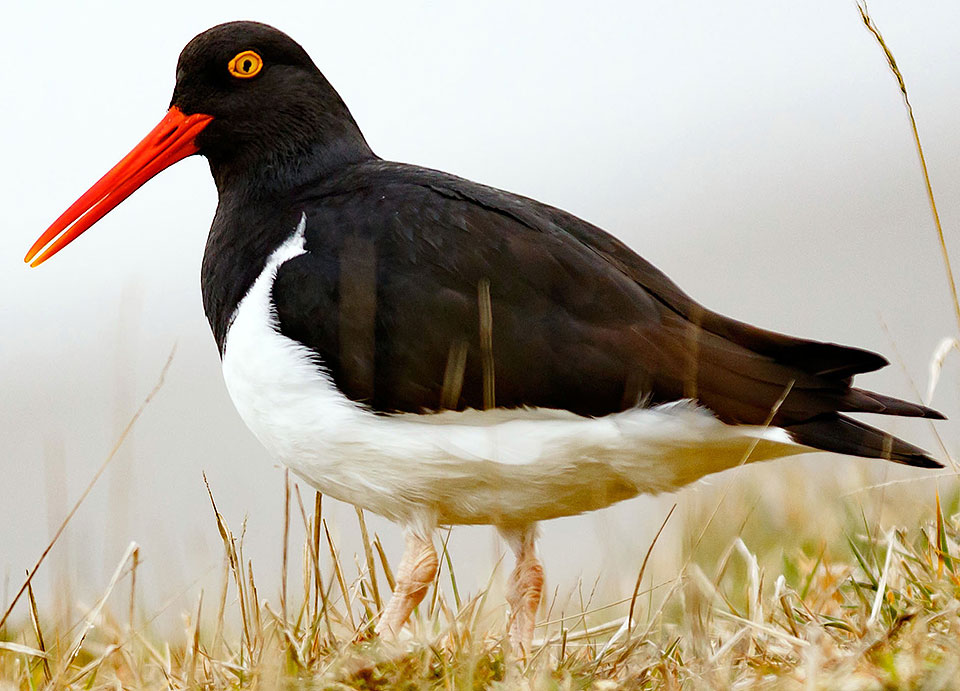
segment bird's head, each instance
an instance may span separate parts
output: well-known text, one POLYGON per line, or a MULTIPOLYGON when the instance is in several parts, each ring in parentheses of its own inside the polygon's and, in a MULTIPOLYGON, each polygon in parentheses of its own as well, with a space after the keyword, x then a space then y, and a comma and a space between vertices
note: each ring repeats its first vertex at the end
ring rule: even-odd
POLYGON ((373 156, 346 106, 299 44, 277 29, 261 23, 242 21, 218 25, 196 36, 183 48, 177 66, 175 87, 169 110, 161 121, 136 147, 84 194, 41 235, 24 258, 32 266, 39 265, 75 239, 157 173, 188 156, 198 153, 208 158, 215 181, 221 190, 238 179, 253 180, 257 171, 273 181, 282 179, 288 182, 364 156, 373 156))

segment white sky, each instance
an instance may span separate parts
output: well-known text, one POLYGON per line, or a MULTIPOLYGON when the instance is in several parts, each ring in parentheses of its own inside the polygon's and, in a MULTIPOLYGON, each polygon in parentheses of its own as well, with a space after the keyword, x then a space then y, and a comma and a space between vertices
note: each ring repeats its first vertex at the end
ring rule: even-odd
MULTIPOLYGON (((141 543, 154 597, 163 598, 199 578, 221 554, 200 474, 206 470, 222 510, 236 526, 249 515, 248 548, 267 584, 278 561, 282 476, 237 417, 221 383, 217 353, 202 314, 197 275, 216 198, 204 160, 192 158, 163 173, 43 268, 29 271, 20 259, 41 230, 160 120, 169 102, 177 54, 190 37, 221 20, 255 19, 273 24, 302 43, 349 105, 375 151, 381 156, 436 167, 561 206, 616 233, 711 308, 773 329, 880 350, 896 364, 860 383, 911 399, 910 377, 923 387, 929 355, 941 337, 955 333, 942 265, 902 104, 880 49, 862 26, 854 2, 610 2, 468 3, 322 2, 220 3, 217 11, 201 3, 23 3, 4 9, 0 187, 5 213, 0 242, 0 572, 14 586, 41 550, 53 523, 76 498, 155 379, 173 343, 179 347, 166 387, 142 419, 124 452, 78 514, 50 566, 69 570, 78 594, 94 593, 130 539, 141 543)), ((908 80, 951 249, 960 246, 960 137, 956 132, 960 103, 960 5, 949 0, 911 3, 875 0, 870 7, 908 80)), ((662 503, 636 499, 603 514, 546 525, 542 554, 553 583, 593 578, 610 558, 596 542, 600 533, 628 535, 637 552, 618 556, 621 563, 637 561, 662 513, 662 503), (572 539, 583 561, 568 559, 572 539)), ((453 544, 461 563, 479 566, 472 586, 486 581, 494 549, 491 529, 456 530, 453 544)), ((954 368, 934 402, 948 413, 960 413, 954 368)), ((331 515, 353 551, 353 511, 341 505, 331 515)), ((899 421, 893 428, 933 448, 926 426, 899 421)), ((396 532, 381 520, 372 523, 397 553, 396 532)), ((940 427, 950 444, 954 426, 940 427)))

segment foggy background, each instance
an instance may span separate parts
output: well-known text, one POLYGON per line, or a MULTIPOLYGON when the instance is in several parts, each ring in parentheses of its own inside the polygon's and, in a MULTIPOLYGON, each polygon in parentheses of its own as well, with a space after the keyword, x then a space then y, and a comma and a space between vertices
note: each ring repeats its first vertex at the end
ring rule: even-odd
MULTIPOLYGON (((276 599, 282 523, 283 476, 236 415, 222 383, 218 355, 201 310, 198 267, 217 197, 204 160, 195 156, 162 173, 52 261, 32 271, 21 262, 26 249, 48 224, 150 130, 168 108, 178 52, 193 35, 223 20, 254 19, 273 24, 299 40, 343 97, 378 155, 444 170, 558 205, 616 234, 712 309, 772 329, 882 351, 894 365, 858 380, 862 386, 915 400, 937 341, 956 331, 942 262, 901 97, 879 47, 863 27, 854 2, 696 2, 538 3, 237 2, 225 3, 25 3, 4 9, 2 36, 0 330, 0 607, 7 603, 157 377, 173 345, 178 349, 166 383, 37 576, 41 607, 57 576, 71 588, 56 597, 93 601, 131 539, 140 543, 147 607, 172 601, 174 613, 195 600, 195 584, 220 564, 222 550, 200 472, 206 472, 220 509, 236 532, 247 515, 247 555, 255 561, 262 597, 276 599)), ((908 81, 949 246, 956 251, 960 218, 960 5, 951 1, 905 3, 875 0, 869 6, 908 81)), ((551 586, 618 576, 618 564, 635 568, 673 498, 635 499, 603 512, 547 523, 540 549, 551 586)), ((450 545, 464 590, 484 585, 501 550, 491 528, 455 528, 450 545)), ((733 471, 772 474, 790 464, 839 483, 857 468, 899 477, 889 465, 819 456, 733 471)), ((359 546, 353 508, 327 500, 324 508, 348 561, 359 546)), ((955 363, 949 363, 933 405, 954 417, 960 412, 955 363)), ((925 422, 882 419, 890 429, 942 456, 925 422)), ((368 515, 394 560, 400 554, 399 530, 368 515)), ((958 448, 955 422, 938 426, 951 452, 958 448)))

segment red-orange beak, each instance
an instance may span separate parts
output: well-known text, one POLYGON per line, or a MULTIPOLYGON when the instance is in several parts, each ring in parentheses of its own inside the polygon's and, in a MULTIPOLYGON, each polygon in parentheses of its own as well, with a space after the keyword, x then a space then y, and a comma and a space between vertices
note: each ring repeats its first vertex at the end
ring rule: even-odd
POLYGON ((213 120, 212 116, 201 114, 184 115, 177 107, 171 107, 159 124, 132 150, 72 205, 40 236, 27 253, 24 261, 35 267, 47 260, 89 228, 156 174, 182 159, 198 151, 195 141, 196 136, 213 120))

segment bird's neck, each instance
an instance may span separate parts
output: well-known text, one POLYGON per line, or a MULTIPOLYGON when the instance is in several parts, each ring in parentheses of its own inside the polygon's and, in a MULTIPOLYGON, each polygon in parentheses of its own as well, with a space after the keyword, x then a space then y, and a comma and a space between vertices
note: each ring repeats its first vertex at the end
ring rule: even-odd
MULTIPOLYGON (((282 117, 273 131, 282 135, 271 141, 250 143, 219 155, 207 155, 220 198, 242 196, 250 199, 274 197, 278 194, 327 177, 349 165, 376 158, 350 114, 344 108, 344 113, 313 113, 305 125, 292 118, 295 123, 285 129, 282 117)), ((305 119, 301 113, 299 119, 305 119)))
POLYGON ((218 207, 208 238, 202 266, 201 283, 205 312, 222 355, 229 325, 237 306, 262 271, 270 254, 293 234, 301 213, 294 202, 299 190, 336 177, 357 164, 377 159, 346 107, 334 93, 321 100, 325 108, 317 108, 307 102, 274 112, 267 129, 258 133, 239 133, 220 147, 215 141, 204 149, 218 190, 218 207))

